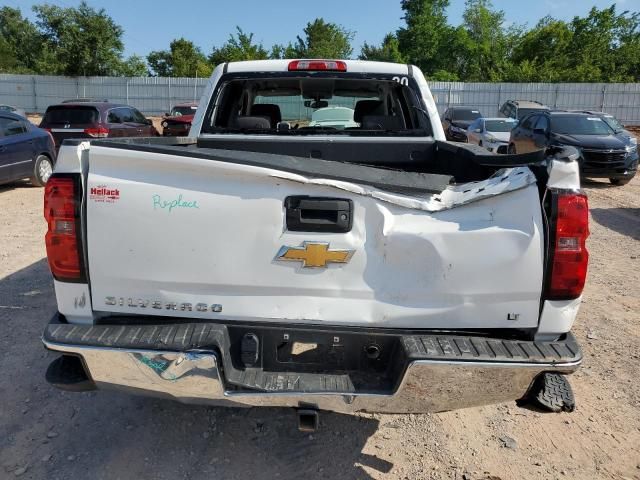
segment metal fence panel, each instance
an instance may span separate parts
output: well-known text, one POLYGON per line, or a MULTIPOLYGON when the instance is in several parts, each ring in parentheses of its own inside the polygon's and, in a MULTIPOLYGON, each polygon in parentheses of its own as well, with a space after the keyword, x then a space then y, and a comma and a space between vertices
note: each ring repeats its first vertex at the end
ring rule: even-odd
MULTIPOLYGON (((167 111, 176 103, 198 100, 201 96, 208 80, 204 78, 127 77, 67 77, 0 74, 0 102, 22 108, 28 112, 41 113, 50 105, 68 99, 87 97, 107 100, 114 102, 130 104, 149 115, 160 115, 167 111)), ((508 99, 537 100, 553 108, 606 111, 614 115, 623 123, 630 125, 640 125, 640 84, 603 84, 567 83, 563 84, 543 83, 475 83, 453 82, 428 82, 441 114, 449 106, 467 106, 479 108, 485 116, 496 116, 500 106, 508 99)), ((294 111, 298 106, 292 104, 290 109, 283 113, 283 118, 298 118, 303 112, 294 111)))

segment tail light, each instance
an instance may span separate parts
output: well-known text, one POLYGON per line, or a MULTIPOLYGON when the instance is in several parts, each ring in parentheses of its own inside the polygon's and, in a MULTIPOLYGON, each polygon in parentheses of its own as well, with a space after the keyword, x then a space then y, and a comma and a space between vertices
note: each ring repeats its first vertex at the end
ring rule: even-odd
POLYGON ((586 278, 588 262, 588 252, 586 248, 586 240, 589 234, 588 221, 588 203, 586 195, 572 192, 553 193, 552 226, 550 260, 550 275, 546 298, 552 300, 564 300, 578 298, 582 293, 586 278))
POLYGON ((48 260, 51 271, 56 280, 68 282, 84 282, 84 272, 78 234, 80 212, 78 176, 67 175, 53 175, 46 184, 44 195, 44 216, 47 222, 48 228, 45 239, 48 260))
POLYGON ((344 61, 326 60, 296 60, 288 63, 288 71, 330 71, 347 72, 347 66, 344 61))
POLYGON ((92 128, 87 128, 84 130, 84 134, 85 133, 92 137, 97 138, 105 138, 108 136, 109 130, 102 126, 98 126, 100 127, 92 128))

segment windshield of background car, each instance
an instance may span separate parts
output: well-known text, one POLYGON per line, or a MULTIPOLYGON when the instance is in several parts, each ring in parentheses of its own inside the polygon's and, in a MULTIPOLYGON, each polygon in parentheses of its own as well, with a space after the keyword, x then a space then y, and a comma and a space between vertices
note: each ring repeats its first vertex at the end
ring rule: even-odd
POLYGON ((325 125, 334 126, 337 128, 341 128, 358 127, 359 125, 354 122, 354 112, 353 108, 335 106, 337 107, 327 107, 316 110, 312 113, 310 125, 325 125))
POLYGON ((485 123, 485 130, 489 132, 510 132, 517 124, 517 122, 510 120, 486 120, 485 123))
POLYGON ((193 115, 197 112, 196 111, 197 107, 193 106, 177 106, 173 108, 171 112, 171 116, 193 115))
POLYGON ((83 106, 57 106, 48 108, 42 121, 42 124, 90 124, 98 122, 99 117, 99 113, 97 109, 93 107, 83 106))
POLYGON ((474 120, 481 117, 481 114, 479 110, 475 110, 469 109, 471 110, 452 110, 452 120, 474 120))
POLYGON ((624 127, 616 118, 611 115, 606 115, 601 118, 617 133, 620 132, 624 129, 624 127))
POLYGON ((364 78, 360 74, 345 79, 346 74, 341 74, 339 78, 328 75, 302 75, 296 74, 273 75, 262 78, 236 78, 232 75, 225 81, 224 77, 208 108, 202 130, 203 133, 234 133, 308 135, 383 135, 428 136, 432 134, 431 125, 416 93, 417 87, 412 88, 413 80, 405 78, 406 83, 395 80, 393 76, 372 78, 364 78))
POLYGON ((609 135, 613 133, 612 129, 602 118, 593 116, 561 116, 551 116, 551 131, 558 134, 579 135, 609 135))

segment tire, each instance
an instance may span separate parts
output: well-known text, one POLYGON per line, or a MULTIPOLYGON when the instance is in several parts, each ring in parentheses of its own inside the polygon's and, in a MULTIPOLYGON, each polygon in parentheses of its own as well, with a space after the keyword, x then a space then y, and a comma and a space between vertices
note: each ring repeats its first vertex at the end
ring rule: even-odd
POLYGON ((515 145, 514 144, 510 144, 508 147, 507 153, 510 154, 517 154, 515 145))
POLYGON ((40 187, 44 186, 51 175, 53 171, 53 163, 50 158, 46 155, 39 155, 36 159, 34 164, 34 168, 33 175, 30 180, 33 185, 40 187))
POLYGON ((617 186, 622 186, 627 184, 635 177, 630 177, 626 178, 610 178, 609 180, 612 185, 617 186))
POLYGON ((483 147, 483 145, 482 141, 479 141, 478 145, 481 147, 483 147))

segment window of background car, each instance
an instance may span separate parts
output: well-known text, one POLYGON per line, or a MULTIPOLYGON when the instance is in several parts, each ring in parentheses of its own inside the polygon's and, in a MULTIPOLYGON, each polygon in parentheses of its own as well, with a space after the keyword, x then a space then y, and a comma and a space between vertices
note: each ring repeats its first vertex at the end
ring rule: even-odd
POLYGON ((193 106, 176 106, 172 109, 171 114, 171 116, 194 115, 196 113, 197 107, 193 106))
POLYGON ((0 117, 0 128, 3 136, 9 136, 21 134, 26 132, 27 128, 24 122, 17 120, 9 118, 4 117, 0 117))
POLYGON ((120 114, 120 109, 115 108, 117 109, 113 109, 109 110, 107 118, 107 122, 109 123, 113 123, 117 124, 118 123, 122 123, 122 118, 120 114))
POLYGON ((93 107, 79 106, 55 106, 48 108, 42 122, 44 124, 91 124, 99 121, 99 113, 97 109, 93 107))
POLYGON ((549 122, 547 117, 543 115, 541 115, 537 117, 537 121, 533 129, 547 131, 549 127, 549 122))
POLYGON ((574 135, 609 135, 614 133, 613 129, 599 117, 585 116, 563 116, 552 116, 551 123, 551 129, 554 133, 574 135))
POLYGON ((537 117, 538 116, 532 115, 523 120, 520 126, 524 129, 532 129, 534 122, 537 118, 537 117))
POLYGON ((486 131, 493 132, 508 132, 512 130, 517 124, 514 120, 485 120, 485 127, 486 131))
POLYGON ((474 120, 482 116, 479 110, 473 110, 453 110, 452 120, 474 120))
POLYGON ((128 123, 135 123, 135 119, 134 114, 131 108, 128 108, 124 107, 119 109, 119 114, 121 117, 123 122, 128 123))
POLYGON ((146 123, 146 117, 140 112, 136 109, 135 108, 131 108, 132 113, 134 120, 135 123, 143 124, 146 123))
POLYGON ((617 133, 621 132, 624 128, 624 127, 616 118, 611 115, 605 115, 601 118, 617 133))

